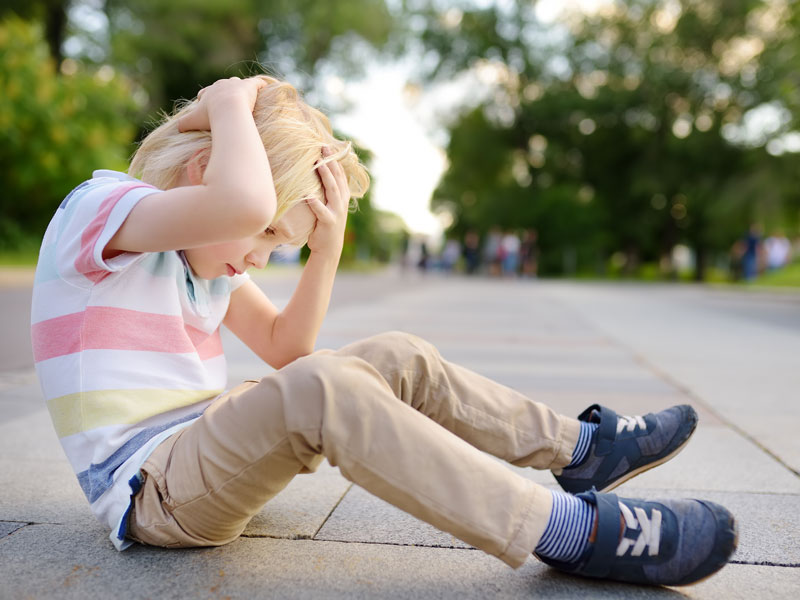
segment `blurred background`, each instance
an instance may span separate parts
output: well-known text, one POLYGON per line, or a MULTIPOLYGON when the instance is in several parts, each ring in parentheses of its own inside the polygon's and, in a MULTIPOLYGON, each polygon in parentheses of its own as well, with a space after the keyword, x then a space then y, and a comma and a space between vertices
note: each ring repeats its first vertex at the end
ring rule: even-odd
POLYGON ((43 231, 62 198, 96 168, 125 169, 137 143, 161 112, 219 78, 269 71, 302 88, 308 101, 327 112, 339 134, 354 140, 374 176, 373 187, 349 221, 344 264, 353 267, 393 262, 408 268, 501 277, 559 276, 743 282, 800 286, 800 198, 800 1, 786 0, 242 0, 0 0, 0 264, 34 264, 43 231))

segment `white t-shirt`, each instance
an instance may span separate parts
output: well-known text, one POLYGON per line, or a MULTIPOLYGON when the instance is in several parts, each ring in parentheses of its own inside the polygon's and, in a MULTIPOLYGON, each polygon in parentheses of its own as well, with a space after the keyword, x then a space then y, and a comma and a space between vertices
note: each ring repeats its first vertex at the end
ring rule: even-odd
POLYGON ((206 280, 195 277, 181 252, 125 253, 105 261, 101 252, 139 200, 160 190, 122 173, 96 170, 92 179, 81 184, 66 197, 48 226, 41 248, 33 292, 32 313, 32 339, 37 373, 57 435, 96 517, 112 529, 110 538, 119 551, 130 545, 125 536, 132 496, 140 487, 139 468, 155 447, 174 432, 191 423, 224 389, 227 377, 219 327, 227 311, 231 292, 247 279, 247 275, 206 280))

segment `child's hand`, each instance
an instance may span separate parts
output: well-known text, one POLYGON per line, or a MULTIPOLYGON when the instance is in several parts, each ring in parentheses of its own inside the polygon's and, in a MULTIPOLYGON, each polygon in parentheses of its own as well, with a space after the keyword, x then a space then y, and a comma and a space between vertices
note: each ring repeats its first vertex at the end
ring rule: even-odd
MULTIPOLYGON (((317 166, 318 174, 323 184, 325 201, 315 198, 307 201, 310 208, 316 217, 316 223, 314 229, 309 237, 307 244, 311 252, 322 254, 338 259, 342 251, 350 194, 349 188, 344 171, 340 164, 336 160, 317 166)), ((328 156, 330 152, 326 147, 323 151, 323 156, 328 156)))
POLYGON ((246 108, 252 113, 259 90, 268 84, 264 79, 257 77, 248 78, 243 80, 237 77, 222 79, 207 87, 200 90, 197 96, 197 100, 191 111, 179 119, 178 124, 179 131, 203 130, 210 131, 211 129, 209 113, 221 106, 226 104, 244 101, 246 108))

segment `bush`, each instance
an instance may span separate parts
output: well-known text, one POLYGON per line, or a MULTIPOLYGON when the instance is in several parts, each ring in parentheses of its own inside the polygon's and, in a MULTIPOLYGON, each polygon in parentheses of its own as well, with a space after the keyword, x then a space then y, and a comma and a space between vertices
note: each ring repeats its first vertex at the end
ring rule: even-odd
POLYGON ((23 21, 15 16, 0 20, 0 123, 0 170, 4 188, 0 200, 0 250, 18 247, 27 238, 40 237, 63 197, 80 182, 91 177, 92 170, 99 168, 125 169, 135 130, 131 124, 136 116, 130 83, 106 65, 90 71, 72 59, 66 59, 58 70, 49 55, 40 24, 23 21))

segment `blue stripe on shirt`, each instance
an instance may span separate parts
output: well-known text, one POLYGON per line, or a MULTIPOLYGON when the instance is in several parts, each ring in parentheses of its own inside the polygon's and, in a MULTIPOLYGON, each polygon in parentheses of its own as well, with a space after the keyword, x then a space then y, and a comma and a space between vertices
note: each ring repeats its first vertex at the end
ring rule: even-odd
POLYGON ((165 430, 200 416, 202 412, 191 414, 168 423, 144 429, 132 437, 100 464, 91 464, 88 469, 77 474, 78 481, 83 491, 90 503, 94 502, 108 490, 113 484, 113 476, 116 470, 150 439, 165 430))

